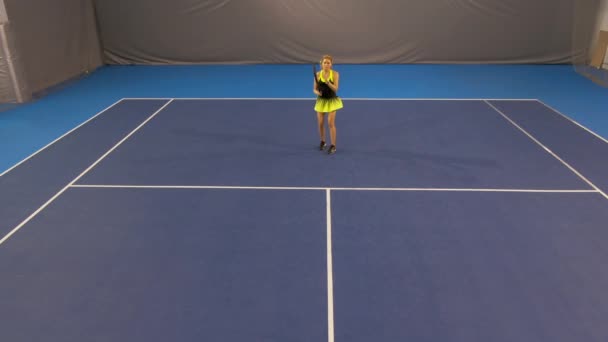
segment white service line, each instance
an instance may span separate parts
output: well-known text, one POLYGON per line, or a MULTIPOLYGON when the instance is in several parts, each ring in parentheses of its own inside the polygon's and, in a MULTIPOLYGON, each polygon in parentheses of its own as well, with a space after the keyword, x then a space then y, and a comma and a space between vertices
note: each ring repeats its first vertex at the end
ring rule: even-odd
POLYGON ((332 227, 331 223, 332 219, 331 210, 331 190, 326 188, 326 201, 327 241, 327 291, 328 309, 327 313, 328 325, 328 342, 334 342, 334 309, 333 286, 333 273, 332 238, 332 227))
POLYGON ((104 188, 147 189, 210 189, 255 190, 313 190, 324 191, 328 189, 334 191, 424 191, 447 192, 512 192, 535 193, 595 193, 599 190, 583 189, 564 190, 556 189, 498 189, 476 188, 391 188, 351 187, 303 187, 249 186, 207 186, 185 185, 115 185, 77 184, 72 184, 71 187, 78 188, 104 188))

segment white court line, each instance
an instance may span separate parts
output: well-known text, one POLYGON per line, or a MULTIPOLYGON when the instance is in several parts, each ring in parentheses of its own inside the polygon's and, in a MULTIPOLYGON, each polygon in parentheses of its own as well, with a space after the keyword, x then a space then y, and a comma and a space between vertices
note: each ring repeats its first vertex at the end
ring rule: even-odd
POLYGON ((587 189, 573 190, 545 189, 499 189, 477 188, 381 188, 359 187, 300 187, 252 186, 207 186, 185 185, 108 185, 83 184, 73 184, 69 187, 78 188, 98 188, 121 189, 205 189, 260 190, 309 190, 324 191, 328 190, 337 191, 423 191, 446 192, 512 192, 535 193, 596 193, 600 190, 591 190, 587 189))
POLYGON ((600 190, 600 189, 591 182, 575 169, 558 156, 529 133, 512 120, 506 115, 501 111, 489 102, 485 102, 507 120, 540 146, 546 151, 561 162, 573 172, 580 178, 596 190, 601 194, 608 200, 608 195, 600 190))
POLYGON ((0 245, 1 245, 26 224, 64 192, 72 185, 82 177, 125 141, 132 135, 142 127, 159 113, 168 105, 172 102, 169 101, 150 116, 121 140, 116 144, 96 161, 92 164, 73 180, 51 198, 23 221, 12 230, 5 236, 0 240, 0 245))
POLYGON ((72 129, 58 138, 49 143, 32 154, 19 162, 10 168, 1 173, 0 172, 0 177, 1 177, 33 157, 44 150, 63 138, 95 118, 124 100, 122 99, 117 101, 113 104, 99 112, 87 120, 72 129))
MULTIPOLYGON (((538 101, 538 99, 529 98, 523 99, 503 98, 505 99, 495 98, 494 99, 488 98, 353 98, 341 97, 342 100, 372 101, 538 101)), ((255 100, 284 100, 288 101, 293 100, 315 100, 315 97, 293 98, 242 98, 226 97, 204 98, 145 98, 123 98, 123 100, 244 100, 248 101, 255 100)))
POLYGON ((607 139, 594 132, 588 128, 579 123, 573 119, 567 116, 548 105, 542 101, 538 100, 537 101, 549 109, 556 113, 560 115, 574 124, 585 130, 604 142, 608 143, 607 139))
POLYGON ((332 228, 331 221, 332 217, 331 212, 331 189, 326 189, 326 210, 327 232, 326 242, 327 246, 327 290, 328 310, 327 314, 328 324, 328 342, 334 342, 334 309, 333 286, 333 267, 332 244, 332 228))

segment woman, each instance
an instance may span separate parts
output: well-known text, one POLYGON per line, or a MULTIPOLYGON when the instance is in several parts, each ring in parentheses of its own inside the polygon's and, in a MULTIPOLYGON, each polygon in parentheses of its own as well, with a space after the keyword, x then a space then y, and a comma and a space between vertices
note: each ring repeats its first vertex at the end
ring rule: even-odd
POLYGON ((336 152, 336 135, 335 116, 337 110, 343 108, 343 104, 337 93, 339 86, 339 73, 332 69, 333 63, 333 58, 328 55, 323 55, 321 62, 321 70, 317 75, 318 82, 315 80, 313 91, 317 96, 316 104, 314 108, 317 113, 319 132, 321 140, 319 149, 323 151, 326 146, 325 139, 324 114, 328 113, 328 124, 330 132, 331 145, 328 150, 328 154, 332 154, 336 152))

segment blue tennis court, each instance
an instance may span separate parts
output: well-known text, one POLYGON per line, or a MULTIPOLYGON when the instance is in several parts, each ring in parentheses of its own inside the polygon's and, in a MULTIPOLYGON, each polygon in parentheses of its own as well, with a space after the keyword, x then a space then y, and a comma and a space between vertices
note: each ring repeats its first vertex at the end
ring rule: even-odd
POLYGON ((0 341, 462 341, 604 341, 608 333, 607 269, 608 215, 608 146, 607 141, 536 100, 460 100, 344 99, 345 108, 337 115, 337 153, 332 156, 320 151, 311 99, 122 99, 0 177, 0 275, 0 341))

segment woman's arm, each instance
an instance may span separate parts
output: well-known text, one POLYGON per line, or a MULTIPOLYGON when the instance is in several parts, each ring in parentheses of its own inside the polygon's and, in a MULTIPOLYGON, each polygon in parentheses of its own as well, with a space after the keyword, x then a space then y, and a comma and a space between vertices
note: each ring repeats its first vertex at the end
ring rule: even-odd
POLYGON ((337 92, 339 87, 339 73, 336 71, 334 71, 334 82, 333 84, 329 82, 325 83, 335 92, 337 92))

